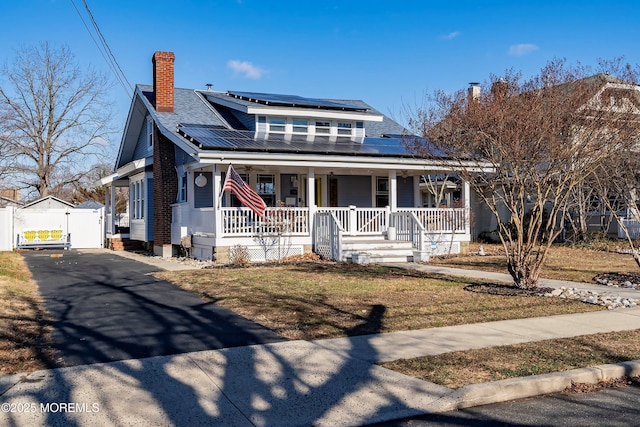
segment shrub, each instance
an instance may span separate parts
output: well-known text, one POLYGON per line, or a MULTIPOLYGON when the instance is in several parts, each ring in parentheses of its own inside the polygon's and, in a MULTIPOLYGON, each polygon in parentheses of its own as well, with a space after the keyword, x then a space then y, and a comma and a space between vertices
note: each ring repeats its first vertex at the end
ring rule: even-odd
POLYGON ((242 266, 246 266, 251 263, 251 258, 247 247, 243 245, 238 244, 230 248, 229 262, 231 265, 242 266))

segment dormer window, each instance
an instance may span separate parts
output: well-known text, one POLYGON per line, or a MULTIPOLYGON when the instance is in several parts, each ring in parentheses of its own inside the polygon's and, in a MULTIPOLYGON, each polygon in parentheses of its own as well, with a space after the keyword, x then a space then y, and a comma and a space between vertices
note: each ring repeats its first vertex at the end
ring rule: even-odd
POLYGON ((282 118, 270 118, 269 121, 269 132, 280 133, 284 133, 286 129, 286 119, 282 118))
POLYGON ((330 134, 331 128, 331 122, 329 121, 316 121, 315 126, 315 133, 318 134, 330 134))
POLYGON ((364 137, 364 121, 357 121, 345 120, 345 118, 339 118, 300 116, 275 116, 255 115, 255 137, 259 139, 268 139, 270 134, 277 140, 283 139, 288 141, 292 140, 301 141, 313 141, 316 136, 324 140, 344 142, 361 142, 364 137))
POLYGON ((304 134, 308 133, 308 120, 297 119, 293 119, 292 123, 293 125, 293 133, 304 133, 304 134))
POLYGON ((346 136, 344 135, 351 136, 352 134, 352 123, 350 122, 338 122, 337 125, 337 131, 338 135, 339 135, 346 136))

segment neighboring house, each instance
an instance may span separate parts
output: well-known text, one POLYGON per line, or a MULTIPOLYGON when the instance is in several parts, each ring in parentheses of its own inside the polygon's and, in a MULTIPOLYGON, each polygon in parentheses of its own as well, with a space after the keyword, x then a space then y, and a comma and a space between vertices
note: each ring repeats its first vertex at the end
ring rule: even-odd
POLYGON ((24 205, 24 202, 21 201, 21 195, 19 189, 4 189, 0 191, 0 208, 11 207, 20 207, 24 205))
POLYGON ((19 207, 24 206, 24 202, 19 201, 12 198, 0 195, 0 208, 13 207, 19 207))
POLYGON ((127 238, 145 243, 156 255, 173 256, 183 249, 196 258, 227 262, 232 248, 237 245, 245 246, 254 261, 315 251, 328 258, 347 260, 355 253, 366 253, 376 260, 420 260, 430 253, 462 250, 470 241, 469 218, 469 185, 461 182, 459 208, 423 208, 420 181, 421 175, 451 172, 453 164, 443 157, 429 160, 417 157, 405 147, 403 127, 362 101, 307 98, 296 96, 230 91, 225 92, 174 88, 174 55, 170 52, 156 52, 153 57, 153 86, 137 85, 127 120, 113 174, 100 182, 110 187, 111 198, 107 202, 107 239, 127 238), (258 217, 227 191, 218 198, 230 163, 269 206, 264 218, 258 217), (119 235, 112 212, 117 187, 129 187, 129 234, 119 235), (406 242, 394 250, 393 245, 399 240, 406 242))
MULTIPOLYGON (((590 113, 595 116, 599 113, 612 113, 624 115, 625 120, 631 119, 636 123, 640 123, 640 85, 632 84, 607 74, 600 73, 568 83, 554 87, 550 90, 570 91, 574 87, 587 88, 589 100, 579 109, 578 113, 588 117, 590 113)), ((574 217, 583 216, 589 231, 608 231, 609 235, 623 237, 620 233, 618 225, 612 215, 631 217, 628 212, 623 211, 611 213, 598 200, 595 193, 590 196, 594 203, 587 203, 582 210, 578 211, 578 207, 574 207, 569 214, 574 217)), ((497 230, 497 221, 493 213, 481 202, 480 197, 472 192, 471 197, 471 208, 473 212, 472 237, 491 237, 492 233, 497 230)), ((628 226, 634 230, 634 238, 640 238, 640 224, 634 219, 628 219, 628 226)), ((480 87, 475 83, 469 89, 469 96, 471 97, 480 92, 480 87)), ((503 222, 508 220, 509 216, 507 208, 498 209, 503 222)), ((530 199, 528 209, 533 206, 535 201, 530 199)), ((495 233, 492 238, 497 240, 495 233)))

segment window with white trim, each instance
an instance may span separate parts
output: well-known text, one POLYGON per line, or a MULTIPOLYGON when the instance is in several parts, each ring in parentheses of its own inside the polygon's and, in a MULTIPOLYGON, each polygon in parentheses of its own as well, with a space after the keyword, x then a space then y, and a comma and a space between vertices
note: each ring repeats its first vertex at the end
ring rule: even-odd
POLYGON ((275 206, 275 198, 276 192, 275 179, 275 175, 271 174, 257 174, 257 180, 256 191, 261 197, 264 201, 266 205, 271 207, 275 206))
POLYGON ((343 136, 351 136, 352 134, 352 130, 353 124, 350 122, 338 122, 337 125, 337 134, 343 136))
POLYGON ((146 130, 148 147, 153 147, 153 121, 149 115, 146 120, 146 130))
POLYGON ((132 219, 144 219, 144 182, 145 181, 141 180, 130 183, 131 216, 132 219))
POLYGON ((330 134, 331 130, 331 122, 329 121, 316 121, 315 126, 315 133, 318 134, 330 134))
POLYGON ((330 135, 335 136, 352 138, 359 135, 364 134, 364 122, 360 121, 353 121, 309 118, 305 117, 257 116, 256 127, 256 132, 265 132, 275 134, 317 135, 326 136, 330 135))
POLYGON ((292 126, 293 133, 301 133, 305 134, 308 133, 308 128, 309 124, 308 120, 304 119, 293 119, 292 122, 293 128, 292 126))
MULTIPOLYGON (((243 205, 233 192, 229 191, 231 200, 230 205, 232 207, 239 207, 243 206, 243 205)), ((238 173, 238 174, 245 183, 249 183, 249 175, 246 173, 238 173)), ((223 175, 223 181, 226 177, 226 175, 224 172, 223 175)))
POLYGON ((376 177, 376 207, 385 207, 389 205, 389 181, 388 177, 376 177))
POLYGON ((177 202, 179 203, 183 203, 187 201, 187 185, 188 179, 187 172, 184 172, 179 181, 179 187, 178 198, 177 202))
POLYGON ((269 118, 269 132, 274 133, 284 133, 286 129, 286 119, 284 118, 279 118, 275 117, 273 118, 269 118))

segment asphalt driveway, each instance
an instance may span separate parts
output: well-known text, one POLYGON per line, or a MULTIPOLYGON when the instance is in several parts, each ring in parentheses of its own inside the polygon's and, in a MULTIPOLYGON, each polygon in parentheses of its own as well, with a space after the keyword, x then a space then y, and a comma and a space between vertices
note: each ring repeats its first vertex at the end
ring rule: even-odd
POLYGON ((23 255, 45 301, 45 306, 53 321, 55 345, 67 366, 164 355, 282 341, 286 340, 265 328, 213 303, 205 303, 196 296, 170 283, 155 278, 148 273, 160 270, 154 267, 107 252, 92 253, 47 250, 23 252, 23 255))

